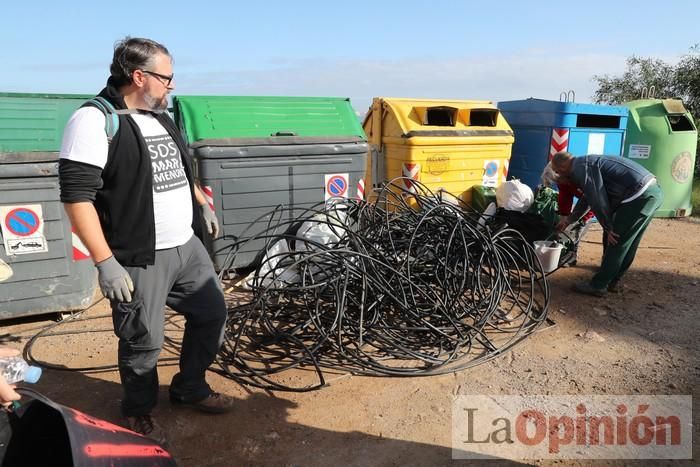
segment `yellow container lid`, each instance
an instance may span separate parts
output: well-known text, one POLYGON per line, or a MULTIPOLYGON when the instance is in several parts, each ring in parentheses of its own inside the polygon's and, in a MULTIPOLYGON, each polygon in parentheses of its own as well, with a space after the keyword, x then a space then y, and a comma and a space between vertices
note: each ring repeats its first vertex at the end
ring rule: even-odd
POLYGON ((428 145, 477 144, 512 144, 514 140, 512 129, 493 102, 484 100, 451 100, 395 98, 375 98, 363 124, 365 130, 371 143, 378 144, 428 145))

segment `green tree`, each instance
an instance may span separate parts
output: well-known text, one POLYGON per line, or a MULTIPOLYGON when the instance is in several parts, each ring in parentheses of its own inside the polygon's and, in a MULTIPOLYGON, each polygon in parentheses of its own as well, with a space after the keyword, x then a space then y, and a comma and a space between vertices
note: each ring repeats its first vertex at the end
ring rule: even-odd
MULTIPOLYGON (((700 44, 696 44, 673 65, 657 58, 632 56, 627 59, 627 68, 621 76, 599 75, 594 76, 593 80, 597 82, 598 87, 593 97, 594 102, 600 103, 619 104, 641 98, 643 89, 647 94, 650 89, 655 89, 655 98, 680 98, 683 102, 685 107, 692 115, 697 125, 700 121, 700 44)), ((696 175, 700 175, 700 157, 696 157, 696 175)), ((700 138, 697 145, 700 154, 700 138)))
POLYGON ((694 117, 697 123, 700 118, 700 45, 697 44, 691 48, 690 52, 682 57, 675 69, 674 78, 674 88, 676 96, 682 98, 686 107, 694 117))
POLYGON ((600 103, 619 104, 640 98, 644 89, 648 90, 654 88, 656 98, 679 98, 683 100, 685 106, 697 120, 700 116, 700 45, 696 44, 674 65, 657 58, 632 56, 627 59, 627 68, 621 76, 599 75, 594 76, 593 80, 597 82, 598 87, 593 97, 594 102, 600 103))
POLYGON ((675 70, 673 66, 659 59, 631 56, 626 61, 627 68, 621 76, 597 75, 593 78, 598 84, 593 100, 598 103, 606 103, 618 105, 628 101, 639 99, 642 95, 643 90, 655 89, 657 97, 667 97, 674 94, 674 82, 673 77, 675 70))

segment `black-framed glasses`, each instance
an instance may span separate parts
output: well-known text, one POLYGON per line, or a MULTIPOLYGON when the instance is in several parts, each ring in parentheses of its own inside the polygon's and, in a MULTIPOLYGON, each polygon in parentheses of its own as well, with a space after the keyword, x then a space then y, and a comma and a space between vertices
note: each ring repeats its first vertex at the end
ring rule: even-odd
POLYGON ((174 78, 174 74, 168 75, 170 76, 161 74, 148 70, 142 70, 143 73, 146 73, 151 75, 157 78, 167 87, 169 87, 171 83, 174 78))

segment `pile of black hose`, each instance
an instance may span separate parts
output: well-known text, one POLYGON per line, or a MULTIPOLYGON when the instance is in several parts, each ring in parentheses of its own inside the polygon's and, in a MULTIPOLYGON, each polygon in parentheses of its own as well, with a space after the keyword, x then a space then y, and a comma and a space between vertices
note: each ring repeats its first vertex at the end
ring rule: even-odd
POLYGON ((255 270, 246 280, 251 298, 244 303, 230 305, 224 343, 218 359, 224 374, 240 382, 262 388, 297 391, 315 389, 325 384, 323 369, 332 368, 363 375, 410 376, 437 375, 464 369, 496 358, 527 337, 546 319, 550 290, 531 245, 517 231, 487 220, 466 206, 443 201, 445 194, 435 194, 414 180, 408 192, 402 179, 396 179, 379 191, 375 201, 337 200, 289 217, 289 209, 281 206, 260 219, 249 235, 233 244, 228 264, 234 264, 235 256, 249 242, 264 240, 266 247, 255 270), (280 383, 277 374, 294 367, 315 368, 319 384, 295 388, 280 383))

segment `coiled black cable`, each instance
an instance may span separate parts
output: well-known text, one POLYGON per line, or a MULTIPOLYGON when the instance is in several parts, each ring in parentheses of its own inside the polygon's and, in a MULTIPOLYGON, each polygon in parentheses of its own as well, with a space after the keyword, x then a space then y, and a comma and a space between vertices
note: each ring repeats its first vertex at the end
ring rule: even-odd
POLYGON ((241 383, 268 389, 302 391, 325 385, 323 368, 332 368, 364 375, 406 376, 436 375, 461 370, 495 358, 528 336, 546 319, 550 291, 535 252, 522 235, 494 219, 479 222, 480 215, 461 203, 457 205, 444 202, 442 193, 436 194, 417 181, 398 178, 378 190, 372 203, 356 200, 335 200, 302 211, 280 206, 258 219, 232 246, 222 272, 237 264, 237 256, 251 244, 264 244, 267 253, 259 256, 255 271, 247 280, 250 291, 249 300, 230 306, 224 344, 219 356, 220 372, 241 383), (316 385, 293 388, 278 381, 277 374, 299 366, 311 366, 319 377, 316 385))
MULTIPOLYGON (((325 385, 323 368, 333 368, 365 375, 409 376, 442 374, 468 368, 501 355, 530 334, 546 319, 549 289, 533 250, 521 235, 495 217, 479 224, 480 215, 466 205, 444 203, 442 193, 436 194, 412 179, 408 190, 404 179, 396 179, 377 191, 375 201, 337 200, 305 209, 280 206, 255 221, 230 247, 222 274, 236 262, 236 257, 250 242, 262 243, 267 254, 261 254, 250 284, 250 300, 230 306, 224 343, 218 359, 221 369, 214 370, 245 384, 272 390, 304 391, 325 385), (289 368, 311 366, 318 376, 318 384, 296 388, 275 381, 275 377, 289 368), (332 241, 317 241, 303 233, 315 225, 332 241), (286 248, 277 253, 269 253, 270 248, 282 241, 286 248)), ((57 322, 33 336, 24 348, 25 359, 42 366, 65 371, 95 371, 115 369, 114 365, 72 368, 36 359, 32 354, 33 345, 39 338, 62 334, 54 331, 57 322)), ((62 323, 85 318, 80 311, 62 323)), ((180 342, 169 341, 176 349, 180 342)))

